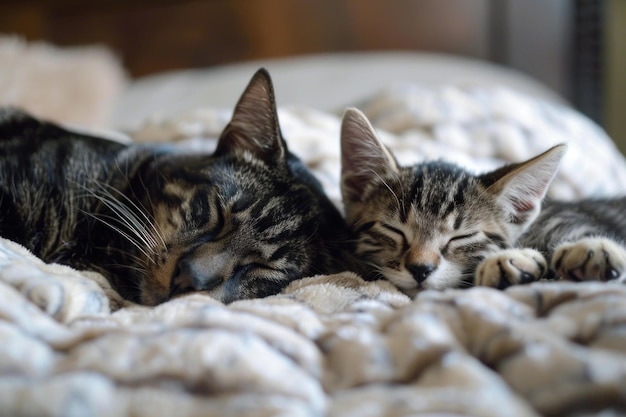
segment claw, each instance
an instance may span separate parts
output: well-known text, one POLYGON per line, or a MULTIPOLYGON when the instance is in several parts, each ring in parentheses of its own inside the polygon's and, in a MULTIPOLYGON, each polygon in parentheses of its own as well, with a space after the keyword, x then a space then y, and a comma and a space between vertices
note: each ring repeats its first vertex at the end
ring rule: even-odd
POLYGON ((501 262, 498 262, 498 266, 500 271, 500 279, 497 288, 501 290, 508 288, 511 284, 507 278, 507 275, 505 270, 501 262))
POLYGON ((619 278, 620 274, 618 270, 611 266, 609 267, 608 267, 605 273, 605 277, 604 277, 606 281, 610 281, 619 278))
POLYGON ((531 274, 527 272, 522 272, 521 277, 521 283, 524 284, 530 283, 535 281, 535 277, 531 274))

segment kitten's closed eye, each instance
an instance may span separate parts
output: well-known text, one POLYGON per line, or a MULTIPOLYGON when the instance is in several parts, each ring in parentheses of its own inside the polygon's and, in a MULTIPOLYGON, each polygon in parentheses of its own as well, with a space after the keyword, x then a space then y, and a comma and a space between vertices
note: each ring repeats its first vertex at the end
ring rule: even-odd
POLYGON ((404 231, 399 228, 386 223, 382 223, 381 226, 388 230, 393 232, 397 234, 403 238, 405 240, 406 240, 406 236, 404 232, 404 231))
POLYGON ((402 245, 404 249, 407 249, 409 245, 409 239, 408 239, 406 234, 402 229, 398 228, 386 223, 382 223, 381 226, 391 232, 399 236, 402 240, 403 245, 402 245))
POLYGON ((480 233, 477 231, 475 232, 467 233, 454 236, 448 239, 445 245, 441 248, 441 252, 445 255, 449 250, 452 246, 456 247, 464 245, 468 243, 475 237, 480 233))
POLYGON ((404 231, 399 228, 383 222, 377 221, 371 221, 365 223, 357 229, 359 233, 361 245, 360 250, 361 254, 370 254, 379 253, 387 248, 393 248, 394 251, 404 252, 408 249, 409 241, 404 231))
POLYGON ((454 236, 450 238, 448 242, 459 241, 469 239, 477 235, 478 235, 479 232, 477 231, 475 232, 473 232, 465 234, 454 236))

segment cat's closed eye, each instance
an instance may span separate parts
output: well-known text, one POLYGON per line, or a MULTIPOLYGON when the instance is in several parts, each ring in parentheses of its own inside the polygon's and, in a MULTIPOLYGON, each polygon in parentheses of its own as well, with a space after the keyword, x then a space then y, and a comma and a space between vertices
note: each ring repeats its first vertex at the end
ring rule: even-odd
POLYGON ((475 240, 474 238, 478 236, 480 232, 476 231, 474 232, 464 233, 450 237, 440 251, 445 257, 452 250, 458 249, 471 250, 473 246, 475 240))
POLYGON ((449 239, 449 242, 458 241, 469 239, 477 235, 479 232, 475 231, 477 232, 473 232, 459 235, 454 236, 449 239))
POLYGON ((404 248, 408 247, 409 243, 408 244, 409 241, 406 234, 403 230, 398 227, 393 226, 387 223, 381 223, 381 226, 387 230, 395 234, 399 237, 401 238, 403 245, 404 248))
POLYGON ((405 239, 406 239, 406 236, 404 232, 399 228, 386 223, 382 223, 381 226, 399 235, 405 239))

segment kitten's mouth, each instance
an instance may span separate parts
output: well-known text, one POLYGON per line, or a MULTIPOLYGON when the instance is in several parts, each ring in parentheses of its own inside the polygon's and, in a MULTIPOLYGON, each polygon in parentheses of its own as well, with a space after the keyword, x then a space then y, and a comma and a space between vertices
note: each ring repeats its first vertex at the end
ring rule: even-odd
POLYGON ((194 290, 190 288, 185 288, 179 285, 173 285, 167 299, 169 300, 189 293, 194 292, 194 290))
POLYGON ((172 299, 185 294, 191 293, 194 289, 186 283, 177 280, 177 277, 180 277, 181 273, 179 265, 177 265, 171 277, 170 283, 170 292, 168 296, 168 300, 172 299))
POLYGON ((401 283, 395 282, 390 279, 386 279, 390 282, 404 294, 412 298, 413 298, 419 293, 428 289, 424 287, 421 284, 417 283, 413 285, 407 286, 406 283, 401 283))
POLYGON ((219 285, 209 289, 197 289, 189 287, 184 287, 180 285, 174 285, 171 290, 167 298, 169 300, 176 298, 193 293, 206 294, 211 295, 212 290, 218 287, 219 285))

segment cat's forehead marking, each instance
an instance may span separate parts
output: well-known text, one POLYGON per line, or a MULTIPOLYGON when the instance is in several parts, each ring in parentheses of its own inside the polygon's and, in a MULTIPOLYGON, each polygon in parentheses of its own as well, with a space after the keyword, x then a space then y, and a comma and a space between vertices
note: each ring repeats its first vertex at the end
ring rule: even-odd
POLYGON ((168 181, 164 186, 162 191, 166 195, 171 197, 175 197, 183 200, 190 195, 190 191, 189 187, 185 187, 177 181, 168 181))
POLYGON ((456 165, 440 161, 421 163, 409 169, 408 173, 412 178, 410 190, 405 204, 409 204, 424 214, 429 214, 439 218, 447 217, 464 204, 466 199, 466 191, 470 188, 471 175, 456 165))

